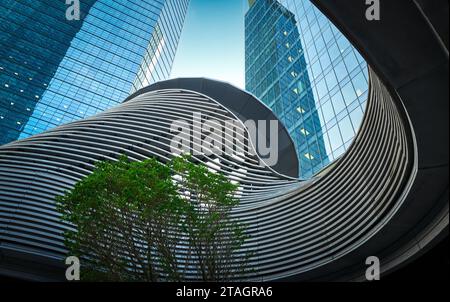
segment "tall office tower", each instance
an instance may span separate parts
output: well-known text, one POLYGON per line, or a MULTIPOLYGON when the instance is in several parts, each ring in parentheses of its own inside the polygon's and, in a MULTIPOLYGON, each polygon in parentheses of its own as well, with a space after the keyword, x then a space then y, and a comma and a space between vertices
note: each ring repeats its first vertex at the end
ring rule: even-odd
POLYGON ((1 0, 0 8, 0 145, 41 132, 58 125, 89 116, 118 104, 132 92, 154 82, 168 78, 172 65, 188 6, 190 0, 80 0, 80 20, 68 20, 65 13, 75 7, 62 0, 1 0))
POLYGON ((245 17, 246 77, 246 89, 254 94, 270 107, 285 125, 294 141, 299 159, 300 177, 310 178, 334 160, 340 157, 350 145, 361 123, 367 97, 368 81, 366 62, 332 23, 316 8, 307 0, 249 0, 250 7, 245 17))

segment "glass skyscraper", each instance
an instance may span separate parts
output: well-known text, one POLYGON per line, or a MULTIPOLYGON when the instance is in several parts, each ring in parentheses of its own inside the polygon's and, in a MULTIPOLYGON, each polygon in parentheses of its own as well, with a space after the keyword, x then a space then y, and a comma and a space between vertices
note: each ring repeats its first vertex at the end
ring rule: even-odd
POLYGON ((290 132, 298 153, 301 178, 309 178, 343 154, 350 145, 361 123, 367 97, 368 84, 367 67, 366 63, 359 54, 339 31, 324 15, 307 0, 249 0, 250 7, 245 17, 246 77, 246 89, 258 97, 273 110, 290 132))
POLYGON ((92 115, 120 103, 131 93, 147 85, 169 77, 188 6, 190 0, 80 0, 80 20, 66 20, 66 11, 70 5, 62 0, 0 0, 0 144, 39 133, 55 126, 92 115))

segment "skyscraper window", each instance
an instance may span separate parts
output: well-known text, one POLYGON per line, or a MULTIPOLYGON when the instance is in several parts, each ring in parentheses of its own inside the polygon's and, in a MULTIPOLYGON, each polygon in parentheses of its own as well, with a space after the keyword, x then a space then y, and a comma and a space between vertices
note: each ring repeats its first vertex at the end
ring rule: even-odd
POLYGON ((65 1, 28 0, 1 0, 0 5, 0 23, 2 27, 0 34, 0 83, 8 83, 0 85, 0 114, 5 117, 0 123, 0 145, 41 132, 59 125, 95 114, 122 102, 130 93, 147 85, 169 77, 188 6, 189 0, 80 0, 81 20, 66 20, 66 10, 68 6, 65 1))
POLYGON ((350 145, 361 123, 367 97, 368 83, 368 75, 366 63, 359 54, 329 20, 308 0, 258 0, 249 2, 249 9, 245 17, 246 89, 254 94, 270 107, 288 129, 298 152, 301 178, 310 178, 343 154, 350 145))

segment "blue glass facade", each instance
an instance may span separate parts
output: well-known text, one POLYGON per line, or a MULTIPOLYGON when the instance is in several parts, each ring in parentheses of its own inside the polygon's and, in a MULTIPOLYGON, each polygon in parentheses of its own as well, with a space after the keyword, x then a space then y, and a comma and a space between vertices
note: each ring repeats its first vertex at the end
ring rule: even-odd
POLYGON ((254 94, 273 110, 290 132, 296 146, 299 159, 300 177, 310 178, 344 153, 351 143, 361 123, 367 97, 368 81, 366 62, 332 23, 316 8, 307 0, 253 0, 245 17, 246 35, 246 89, 254 94))
POLYGON ((168 78, 172 65, 188 6, 190 0, 80 0, 81 20, 66 20, 66 1, 42 0, 1 0, 0 7, 0 144, 39 133, 55 126, 92 115, 118 104, 132 92, 156 81, 168 78))

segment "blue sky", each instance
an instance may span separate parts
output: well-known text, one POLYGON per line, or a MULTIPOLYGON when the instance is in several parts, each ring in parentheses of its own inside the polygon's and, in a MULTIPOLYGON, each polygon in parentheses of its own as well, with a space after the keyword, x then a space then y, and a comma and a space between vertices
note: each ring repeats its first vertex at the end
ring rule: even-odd
POLYGON ((228 82, 243 89, 245 84, 244 29, 244 15, 247 8, 247 0, 191 0, 173 67, 171 76, 172 78, 183 77, 206 77, 220 80, 228 82))

